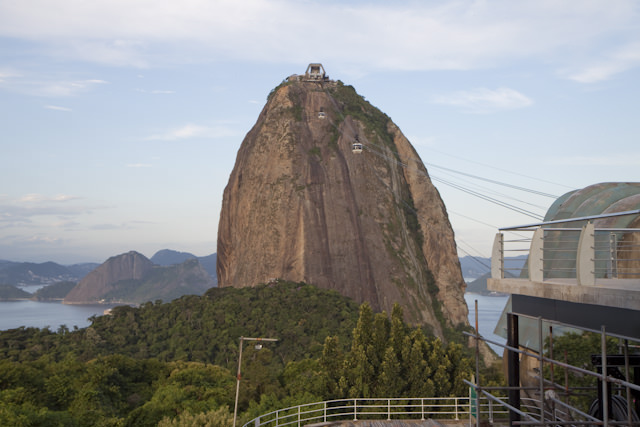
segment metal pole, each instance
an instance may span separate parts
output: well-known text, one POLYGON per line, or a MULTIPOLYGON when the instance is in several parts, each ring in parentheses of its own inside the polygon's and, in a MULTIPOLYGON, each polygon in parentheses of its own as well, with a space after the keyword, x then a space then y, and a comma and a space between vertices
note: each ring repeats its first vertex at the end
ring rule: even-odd
POLYGON ((475 324, 476 334, 475 345, 476 367, 476 399, 476 426, 480 427, 481 410, 480 409, 480 384, 479 361, 480 356, 479 351, 479 333, 478 310, 478 301, 476 298, 475 303, 475 324))
POLYGON ((540 420, 542 425, 546 425, 545 420, 545 399, 544 392, 543 357, 543 326, 542 317, 538 317, 539 349, 539 382, 540 404, 540 420))
POLYGON ((273 342, 278 341, 278 339, 272 338, 258 338, 240 337, 240 342, 238 363, 237 376, 236 390, 234 410, 234 414, 233 427, 236 427, 237 415, 238 403, 241 374, 242 352, 243 346, 243 340, 252 341, 257 341, 259 342, 264 341, 273 342))
MULTIPOLYGON (((508 394, 509 404, 517 410, 509 410, 509 420, 511 425, 521 421, 520 413, 516 412, 520 410, 520 400, 521 396, 518 387, 520 387, 520 368, 519 353, 510 349, 507 351, 508 383, 509 389, 508 394)), ((514 348, 519 348, 519 317, 514 313, 507 313, 507 346, 514 348)))
POLYGON ((237 415, 238 402, 240 382, 241 378, 241 367, 242 353, 244 337, 240 337, 239 357, 238 360, 237 379, 236 388, 235 401, 234 410, 233 427, 236 427, 237 415))
POLYGON ((601 341, 602 373, 603 377, 602 386, 602 395, 603 395, 601 403, 602 419, 604 427, 608 427, 609 411, 609 403, 608 380, 607 378, 608 374, 607 370, 606 337, 606 332, 605 327, 603 324, 601 327, 601 341))
MULTIPOLYGON (((629 382, 631 381, 629 369, 628 339, 625 339, 623 348, 624 352, 625 366, 625 381, 629 382)), ((627 421, 631 426, 632 418, 632 408, 633 402, 631 398, 631 392, 630 388, 626 385, 627 414, 627 421)))

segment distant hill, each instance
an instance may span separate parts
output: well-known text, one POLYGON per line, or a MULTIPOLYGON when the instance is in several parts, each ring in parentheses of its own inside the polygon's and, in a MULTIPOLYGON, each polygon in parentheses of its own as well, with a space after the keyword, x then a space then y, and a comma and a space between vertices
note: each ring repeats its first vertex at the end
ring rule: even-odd
POLYGON ((73 304, 78 304, 102 302, 139 303, 158 300, 169 301, 184 295, 191 294, 201 295, 208 289, 214 286, 214 281, 208 273, 195 258, 189 259, 180 264, 169 266, 160 266, 156 265, 142 254, 133 251, 112 257, 90 273, 75 286, 65 297, 64 303, 73 304))
POLYGON ((214 280, 217 287, 216 260, 217 258, 216 253, 203 257, 199 257, 187 252, 181 252, 169 249, 164 249, 155 253, 150 260, 155 264, 162 266, 169 266, 179 264, 189 259, 197 259, 205 270, 207 271, 214 280))
POLYGON ((77 281, 81 280, 85 276, 101 264, 97 263, 78 263, 80 264, 75 264, 67 266, 67 267, 72 274, 77 277, 77 281))
MULTIPOLYGON (((467 284, 466 292, 473 293, 482 294, 484 295, 493 294, 493 292, 488 290, 487 280, 492 275, 489 273, 487 273, 473 281, 467 284)), ((505 277, 515 277, 508 272, 505 272, 505 277)))
POLYGON ((478 278, 487 273, 490 272, 490 258, 476 257, 467 256, 459 258, 459 259, 463 276, 466 279, 474 279, 478 278))
POLYGON ((203 268, 209 273, 214 280, 217 287, 217 275, 216 270, 217 254, 215 253, 210 255, 202 257, 198 257, 198 259, 203 268))
POLYGON ((198 257, 190 253, 186 252, 182 252, 169 249, 162 249, 155 253, 150 259, 153 263, 162 266, 168 266, 172 265, 179 264, 189 259, 195 258, 197 259, 198 257))
POLYGON ((99 264, 94 263, 87 263, 65 266, 52 262, 39 263, 21 262, 15 262, 3 260, 0 263, 0 283, 7 283, 15 286, 24 285, 47 285, 64 281, 79 281, 99 264))
POLYGON ((64 299, 69 292, 77 285, 77 282, 66 281, 60 282, 50 285, 41 288, 32 295, 31 298, 32 299, 40 301, 53 300, 59 300, 64 299))
MULTIPOLYGON (((42 263, 19 262, 0 260, 0 283, 10 284, 14 286, 35 285, 50 285, 62 282, 78 282, 98 267, 100 263, 80 263, 69 265, 61 265, 51 261, 42 263)), ((214 282, 213 286, 217 286, 216 263, 216 254, 199 257, 187 252, 181 252, 169 249, 162 249, 152 256, 151 262, 160 266, 170 266, 180 264, 189 259, 197 259, 206 272, 210 275, 214 282)))
POLYGON ((31 296, 31 294, 14 286, 6 284, 0 284, 0 301, 14 300, 21 299, 29 299, 31 296))
MULTIPOLYGON (((491 264, 491 258, 466 256, 459 258, 463 275, 466 280, 473 279, 477 279, 490 274, 491 264)), ((527 260, 526 254, 521 256, 513 257, 507 257, 505 260, 505 268, 512 272, 521 269, 527 260)))

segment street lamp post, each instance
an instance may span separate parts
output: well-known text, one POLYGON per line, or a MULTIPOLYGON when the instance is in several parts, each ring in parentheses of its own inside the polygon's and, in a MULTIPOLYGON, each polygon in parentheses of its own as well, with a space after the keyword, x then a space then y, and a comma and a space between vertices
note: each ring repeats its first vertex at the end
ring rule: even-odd
POLYGON ((233 426, 236 427, 237 413, 239 392, 241 376, 242 350, 244 341, 257 341, 256 348, 258 350, 262 348, 261 342, 273 342, 278 341, 278 339, 272 338, 258 338, 240 337, 240 342, 238 363, 236 388, 235 401, 234 411, 233 426))

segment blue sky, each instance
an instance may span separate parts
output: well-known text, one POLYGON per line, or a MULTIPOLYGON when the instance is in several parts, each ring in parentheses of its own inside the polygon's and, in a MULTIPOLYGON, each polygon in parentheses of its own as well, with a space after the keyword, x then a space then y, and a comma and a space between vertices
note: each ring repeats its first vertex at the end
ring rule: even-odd
POLYGON ((558 196, 570 190, 605 181, 638 181, 640 157, 640 3, 634 0, 537 1, 329 1, 93 0, 0 0, 0 258, 15 261, 98 262, 133 249, 150 257, 164 247, 205 256, 216 251, 216 237, 222 194, 242 139, 255 122, 270 90, 291 74, 303 73, 310 62, 322 62, 330 77, 352 85, 368 100, 390 116, 415 146, 445 201, 461 252, 488 256, 497 227, 531 223, 537 220, 493 204, 459 189, 473 190, 543 215, 554 199, 464 176, 458 172, 558 196))

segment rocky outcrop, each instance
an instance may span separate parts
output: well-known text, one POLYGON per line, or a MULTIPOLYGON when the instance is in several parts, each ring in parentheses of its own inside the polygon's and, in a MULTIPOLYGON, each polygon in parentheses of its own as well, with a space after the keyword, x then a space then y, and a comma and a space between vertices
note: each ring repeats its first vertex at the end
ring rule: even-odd
POLYGON ((419 156, 398 128, 387 116, 364 100, 352 87, 330 81, 315 82, 290 79, 272 92, 256 123, 242 143, 224 195, 218 231, 217 266, 219 286, 252 286, 274 278, 311 283, 324 288, 333 289, 360 302, 368 301, 374 309, 390 312, 394 303, 402 304, 407 321, 431 326, 435 334, 442 335, 442 325, 467 324, 467 308, 463 297, 465 286, 460 269, 453 233, 444 205, 419 156), (352 152, 354 142, 364 145, 361 153, 352 152))
POLYGON ((199 263, 197 259, 191 259, 180 264, 167 267, 157 266, 142 254, 133 251, 110 258, 104 263, 91 272, 76 285, 67 295, 63 302, 67 304, 77 304, 103 302, 138 303, 160 299, 164 301, 169 301, 186 294, 201 294, 211 287, 215 286, 215 282, 199 263))

